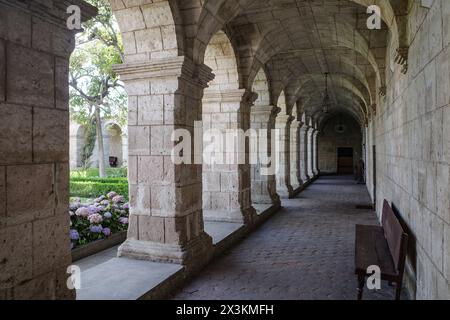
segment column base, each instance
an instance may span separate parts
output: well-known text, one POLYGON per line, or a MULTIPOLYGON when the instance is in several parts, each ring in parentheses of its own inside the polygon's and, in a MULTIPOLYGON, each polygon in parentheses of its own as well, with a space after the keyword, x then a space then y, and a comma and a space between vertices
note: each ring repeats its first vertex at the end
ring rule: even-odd
POLYGON ((269 194, 265 194, 263 195, 252 195, 252 203, 259 204, 267 204, 269 205, 274 203, 272 202, 274 202, 272 198, 269 194))
POLYGON ((294 190, 291 185, 290 186, 278 189, 277 190, 277 194, 279 195, 280 199, 290 199, 292 197, 294 190))
POLYGON ((118 257, 123 257, 163 263, 173 263, 183 265, 190 271, 200 268, 207 264, 213 256, 214 249, 213 246, 212 238, 203 231, 199 236, 184 245, 176 244, 168 244, 144 241, 133 239, 128 239, 118 248, 118 257))
POLYGON ((205 221, 228 222, 237 223, 241 223, 245 225, 252 225, 255 220, 257 215, 256 210, 252 207, 242 210, 211 210, 203 209, 203 216, 205 221))

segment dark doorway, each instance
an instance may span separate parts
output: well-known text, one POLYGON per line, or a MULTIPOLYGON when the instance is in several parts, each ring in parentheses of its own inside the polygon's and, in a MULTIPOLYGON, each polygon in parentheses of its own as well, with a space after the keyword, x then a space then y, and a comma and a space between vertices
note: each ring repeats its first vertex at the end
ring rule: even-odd
POLYGON ((341 175, 349 175, 354 174, 354 165, 353 152, 353 148, 338 148, 338 174, 341 175))

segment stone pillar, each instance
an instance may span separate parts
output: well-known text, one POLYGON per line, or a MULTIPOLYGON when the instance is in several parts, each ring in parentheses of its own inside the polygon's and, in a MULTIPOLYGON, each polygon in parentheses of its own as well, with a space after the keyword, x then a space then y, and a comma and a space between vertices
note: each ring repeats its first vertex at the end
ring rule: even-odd
POLYGON ((276 129, 278 132, 279 138, 277 142, 277 172, 276 176, 277 182, 277 191, 280 197, 285 199, 291 197, 293 193, 293 189, 291 185, 290 166, 290 129, 291 123, 294 119, 294 117, 287 115, 278 115, 276 121, 276 129))
POLYGON ((314 128, 312 127, 308 127, 307 140, 307 148, 308 152, 307 153, 307 169, 308 175, 312 180, 315 176, 315 175, 313 171, 313 136, 314 128))
POLYGON ((310 179, 311 178, 308 174, 308 147, 307 149, 308 141, 308 127, 305 123, 300 129, 299 138, 300 136, 300 145, 299 143, 300 149, 300 174, 303 184, 307 183, 310 179))
MULTIPOLYGON (((251 203, 251 179, 249 159, 249 149, 244 136, 236 136, 234 150, 226 149, 233 139, 226 139, 224 146, 223 162, 219 164, 212 164, 203 163, 203 213, 206 221, 211 221, 238 222, 238 223, 251 224, 255 218, 256 212, 251 203), (245 147, 244 155, 237 148, 242 142, 245 147), (244 163, 239 162, 239 155, 243 157, 244 163)), ((242 134, 250 128, 250 107, 253 102, 250 98, 254 96, 244 90, 223 90, 219 92, 206 91, 203 100, 203 111, 202 118, 204 131, 217 128, 222 135, 226 136, 228 130, 232 130, 237 134, 240 129, 242 134)), ((207 144, 212 143, 208 140, 207 144)))
POLYGON ((294 191, 299 189, 303 185, 300 175, 300 155, 299 144, 300 130, 302 123, 296 119, 292 121, 290 129, 290 179, 291 185, 294 191))
POLYGON ((128 166, 128 135, 127 133, 123 133, 121 136, 122 146, 122 154, 123 164, 121 164, 125 167, 128 166))
MULTIPOLYGON (((71 262, 71 250, 69 234, 70 220, 68 212, 69 198, 69 100, 68 75, 70 55, 74 48, 74 32, 67 29, 66 21, 68 1, 1 1, 0 6, 0 202, 0 299, 73 299, 76 293, 67 287, 67 269, 71 262)), ((84 21, 97 12, 94 8, 78 1, 84 21)))
MULTIPOLYGON (((253 203, 258 204, 272 204, 276 205, 281 202, 276 190, 276 179, 275 170, 271 175, 262 174, 262 168, 269 169, 269 166, 264 165, 263 166, 259 160, 257 164, 252 165, 251 185, 252 199, 253 203)), ((259 145, 251 145, 250 153, 259 152, 259 157, 263 152, 269 158, 275 157, 276 155, 272 153, 272 130, 275 129, 275 125, 276 115, 279 113, 280 109, 275 106, 270 105, 268 106, 255 106, 251 108, 251 128, 257 131, 259 139, 263 139, 259 130, 267 130, 267 150, 260 150, 261 144, 260 146, 259 141, 254 141, 259 145)), ((270 166, 274 165, 273 161, 270 166)))
MULTIPOLYGON (((204 65, 196 65, 188 58, 181 56, 120 65, 115 68, 125 83, 129 99, 129 115, 128 132, 130 200, 131 208, 127 241, 119 248, 118 256, 154 261, 169 262, 183 264, 190 270, 201 266, 208 261, 212 253, 212 238, 204 232, 202 208, 202 166, 197 162, 202 150, 195 150, 189 159, 181 164, 174 163, 171 156, 174 147, 179 142, 172 142, 172 135, 175 129, 187 129, 194 142, 195 121, 200 120, 201 114, 201 101, 204 89, 213 77, 211 69, 204 65)), ((193 143, 184 142, 192 148, 193 143)))
POLYGON ((316 129, 314 129, 313 134, 313 172, 315 176, 317 176, 319 175, 318 162, 318 135, 319 131, 316 129))

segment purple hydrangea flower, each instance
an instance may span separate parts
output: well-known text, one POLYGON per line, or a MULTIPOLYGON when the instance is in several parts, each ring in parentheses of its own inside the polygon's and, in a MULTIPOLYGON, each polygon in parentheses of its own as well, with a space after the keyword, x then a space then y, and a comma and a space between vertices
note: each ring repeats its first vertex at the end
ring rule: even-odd
POLYGON ((102 231, 103 234, 108 237, 109 236, 111 235, 111 230, 108 228, 104 228, 102 231))
POLYGON ((90 227, 90 231, 93 233, 98 234, 102 232, 103 228, 102 226, 93 225, 90 227))
POLYGON ((106 212, 105 214, 104 212, 104 218, 109 219, 113 218, 112 217, 112 214, 110 212, 106 212))
POLYGON ((103 217, 100 214, 96 213, 91 215, 88 217, 89 222, 92 224, 99 224, 103 221, 103 217))
POLYGON ((101 210, 102 209, 98 207, 93 205, 91 205, 88 207, 89 213, 89 215, 91 215, 99 213, 101 210))
POLYGON ((130 207, 129 203, 125 203, 123 206, 124 211, 125 210, 129 210, 130 208, 130 207))
POLYGON ((79 240, 80 236, 77 230, 71 229, 70 232, 70 237, 72 241, 76 241, 79 240))
POLYGON ((109 204, 109 200, 103 200, 102 202, 101 200, 101 205, 106 206, 110 205, 109 204))
POLYGON ((129 219, 125 217, 121 217, 119 220, 119 222, 125 225, 129 223, 129 219))

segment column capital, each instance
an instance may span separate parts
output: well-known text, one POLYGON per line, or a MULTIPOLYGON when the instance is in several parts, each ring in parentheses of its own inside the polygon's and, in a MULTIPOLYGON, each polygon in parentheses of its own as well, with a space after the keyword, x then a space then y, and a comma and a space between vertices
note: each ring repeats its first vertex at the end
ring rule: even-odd
POLYGON ((247 93, 248 92, 244 89, 238 89, 220 90, 221 91, 214 90, 210 90, 206 89, 204 92, 203 101, 208 103, 219 102, 240 102, 244 101, 247 93))
POLYGON ((193 84, 206 88, 209 82, 213 80, 215 76, 212 72, 212 69, 204 64, 196 64, 189 58, 182 56, 173 57, 158 59, 153 59, 149 61, 130 63, 125 63, 113 66, 113 70, 118 73, 123 81, 144 80, 148 80, 156 78, 161 78, 180 77, 193 84))
POLYGON ((302 127, 303 123, 300 121, 296 119, 294 119, 291 124, 291 128, 300 129, 298 128, 302 127))
POLYGON ((251 113, 254 114, 277 114, 282 110, 276 106, 272 105, 268 105, 266 106, 252 106, 251 109, 251 113))

